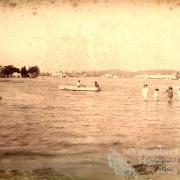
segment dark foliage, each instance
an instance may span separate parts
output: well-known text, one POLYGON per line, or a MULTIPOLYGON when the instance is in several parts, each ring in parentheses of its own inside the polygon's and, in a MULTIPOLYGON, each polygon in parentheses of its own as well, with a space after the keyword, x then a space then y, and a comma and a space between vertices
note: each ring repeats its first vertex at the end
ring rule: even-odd
POLYGON ((25 66, 21 68, 21 76, 24 77, 29 77, 28 72, 25 66))
POLYGON ((39 67, 37 66, 31 66, 33 67, 29 67, 28 72, 29 76, 33 78, 38 77, 40 73, 39 67))
POLYGON ((1 75, 3 77, 8 77, 12 76, 12 74, 16 72, 19 73, 20 73, 20 69, 15 67, 12 65, 8 65, 3 67, 2 66, 1 75))

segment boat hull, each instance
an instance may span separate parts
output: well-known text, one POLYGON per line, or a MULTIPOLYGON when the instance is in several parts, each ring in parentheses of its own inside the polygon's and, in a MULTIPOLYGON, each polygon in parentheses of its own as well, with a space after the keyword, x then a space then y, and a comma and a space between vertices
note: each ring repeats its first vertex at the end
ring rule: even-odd
POLYGON ((64 85, 63 86, 59 86, 60 91, 61 90, 76 91, 88 91, 97 92, 102 90, 100 88, 92 87, 83 87, 69 86, 65 85, 67 86, 64 85))

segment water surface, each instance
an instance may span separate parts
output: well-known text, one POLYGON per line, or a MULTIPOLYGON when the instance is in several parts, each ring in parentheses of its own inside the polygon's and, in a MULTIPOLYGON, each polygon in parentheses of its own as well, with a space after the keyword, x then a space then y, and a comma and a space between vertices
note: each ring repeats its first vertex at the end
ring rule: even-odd
MULTIPOLYGON (((35 164, 38 166, 50 166, 54 168, 60 167, 60 163, 67 163, 67 167, 73 166, 73 163, 77 163, 83 167, 88 163, 93 164, 99 163, 107 166, 107 154, 113 150, 117 150, 118 152, 125 151, 129 148, 154 148, 158 147, 173 148, 179 148, 180 140, 180 101, 178 100, 176 88, 180 85, 180 81, 162 80, 125 79, 91 78, 81 78, 81 82, 88 86, 94 85, 96 79, 102 88, 102 92, 79 92, 63 91, 58 89, 58 85, 71 85, 76 83, 77 78, 65 78, 61 79, 48 77, 40 77, 36 79, 10 79, 10 81, 0 81, 0 96, 3 96, 3 101, 0 102, 0 154, 8 156, 12 156, 16 158, 20 156, 26 157, 30 156, 39 158, 39 159, 40 165, 35 164), (172 103, 167 102, 165 90, 169 85, 173 85, 175 95, 172 103), (142 84, 146 82, 149 84, 149 95, 148 102, 144 102, 141 93, 142 84), (152 97, 154 87, 159 87, 161 93, 159 102, 155 102, 152 97), (43 157, 48 157, 43 164, 40 160, 43 157)), ((20 168, 20 164, 12 165, 20 168)))

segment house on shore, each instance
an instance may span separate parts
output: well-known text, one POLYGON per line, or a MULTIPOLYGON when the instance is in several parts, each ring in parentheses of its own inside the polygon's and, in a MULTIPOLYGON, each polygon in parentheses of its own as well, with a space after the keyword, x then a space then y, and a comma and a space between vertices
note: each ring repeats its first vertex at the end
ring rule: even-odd
POLYGON ((167 79, 176 80, 180 78, 177 74, 178 73, 173 73, 175 74, 169 74, 165 75, 159 74, 151 74, 147 75, 147 74, 142 75, 138 75, 134 76, 134 78, 138 78, 139 80, 139 78, 152 79, 167 79))
POLYGON ((60 71, 58 72, 56 72, 51 75, 51 77, 55 77, 62 78, 66 77, 66 74, 64 72, 60 71))
POLYGON ((21 78, 21 76, 22 78, 21 73, 14 72, 12 75, 12 77, 19 78, 21 78))

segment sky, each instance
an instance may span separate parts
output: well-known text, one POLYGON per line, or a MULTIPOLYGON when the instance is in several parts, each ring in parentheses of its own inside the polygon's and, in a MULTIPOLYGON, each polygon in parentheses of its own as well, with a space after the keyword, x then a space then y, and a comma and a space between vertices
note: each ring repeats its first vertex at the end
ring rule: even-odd
POLYGON ((7 65, 12 64, 18 67, 38 65, 43 72, 52 72, 60 70, 67 71, 99 70, 112 69, 117 69, 134 71, 152 69, 173 69, 180 70, 180 1, 176 0, 82 0, 12 0, 6 1, 0 0, 0 65, 7 65))

